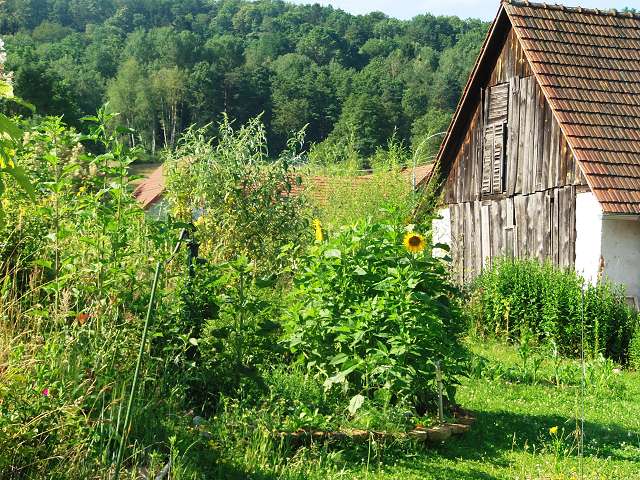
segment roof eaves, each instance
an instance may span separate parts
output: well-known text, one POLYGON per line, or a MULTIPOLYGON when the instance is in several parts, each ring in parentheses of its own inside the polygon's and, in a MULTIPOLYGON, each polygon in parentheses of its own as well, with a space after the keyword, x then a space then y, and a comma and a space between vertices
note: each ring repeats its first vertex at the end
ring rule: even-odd
POLYGON ((549 10, 557 10, 570 13, 590 14, 593 15, 618 17, 623 18, 633 18, 640 19, 640 13, 636 13, 631 11, 627 12, 622 12, 615 9, 605 9, 607 10, 587 8, 578 6, 574 7, 570 7, 558 4, 551 4, 535 2, 530 2, 527 0, 502 0, 502 3, 512 5, 516 7, 522 7, 541 8, 549 10))

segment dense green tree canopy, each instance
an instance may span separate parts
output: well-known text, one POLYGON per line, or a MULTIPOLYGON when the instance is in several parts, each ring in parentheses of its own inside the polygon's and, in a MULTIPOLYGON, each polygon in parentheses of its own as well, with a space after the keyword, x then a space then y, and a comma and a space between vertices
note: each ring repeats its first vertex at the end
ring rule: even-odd
POLYGON ((223 112, 240 123, 260 113, 266 126, 272 153, 284 147, 287 136, 307 126, 307 142, 329 141, 338 143, 353 135, 360 154, 369 155, 393 135, 408 145, 445 126, 454 108, 488 26, 480 21, 421 15, 409 21, 396 20, 378 12, 358 17, 333 8, 316 5, 295 5, 276 0, 7 0, 0 4, 0 34, 5 38, 9 55, 8 67, 15 72, 16 92, 37 106, 39 114, 63 115, 72 124, 107 100, 111 109, 120 113, 119 122, 138 131, 129 141, 153 151, 158 147, 173 146, 180 133, 191 124, 203 125, 221 120, 223 112))

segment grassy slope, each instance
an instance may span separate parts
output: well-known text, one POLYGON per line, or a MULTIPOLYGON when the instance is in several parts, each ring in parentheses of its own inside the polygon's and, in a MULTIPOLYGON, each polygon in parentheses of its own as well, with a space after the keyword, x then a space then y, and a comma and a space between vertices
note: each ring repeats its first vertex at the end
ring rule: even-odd
MULTIPOLYGON (((381 460, 374 460, 376 451, 380 452, 379 446, 362 447, 357 450, 327 451, 322 448, 300 450, 288 460, 258 453, 250 447, 244 452, 223 452, 217 476, 231 478, 308 478, 327 479, 331 478, 412 479, 563 479, 580 478, 579 462, 570 437, 555 450, 548 429, 557 425, 567 438, 574 431, 579 404, 576 387, 556 387, 549 385, 530 385, 512 384, 500 380, 470 379, 460 388, 459 401, 479 416, 472 432, 439 448, 426 450, 415 448, 386 446, 381 460)), ((603 387, 587 393, 585 405, 585 446, 584 479, 640 479, 640 373, 623 372, 615 378, 616 388, 603 387)), ((471 349, 492 361, 514 366, 518 360, 514 349, 502 346, 475 346, 471 349)), ((542 366, 548 373, 551 366, 549 362, 542 366)))

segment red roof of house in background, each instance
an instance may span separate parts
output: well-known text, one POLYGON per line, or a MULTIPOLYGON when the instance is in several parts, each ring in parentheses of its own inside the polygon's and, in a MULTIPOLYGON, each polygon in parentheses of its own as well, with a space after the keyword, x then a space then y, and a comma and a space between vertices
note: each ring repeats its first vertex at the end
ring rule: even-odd
MULTIPOLYGON (((163 170, 163 166, 160 166, 136 187, 133 194, 145 211, 162 198, 165 188, 165 178, 163 170)), ((330 187, 336 177, 328 176, 302 176, 302 184, 298 185, 294 184, 291 192, 294 195, 299 195, 305 190, 307 185, 312 186, 312 194, 315 199, 319 201, 325 201, 330 193, 330 187)), ((430 175, 433 164, 416 166, 415 171, 416 187, 420 187, 425 184, 428 176, 430 175)), ((374 177, 372 173, 364 175, 360 175, 352 177, 337 177, 338 178, 349 179, 355 187, 373 179, 374 177)), ((402 168, 402 175, 406 177, 408 182, 412 182, 414 169, 409 167, 402 168)))
POLYGON ((145 179, 137 186, 133 193, 134 196, 140 204, 145 210, 149 208, 157 201, 162 198, 165 187, 165 177, 163 171, 163 166, 161 166, 156 169, 145 179))

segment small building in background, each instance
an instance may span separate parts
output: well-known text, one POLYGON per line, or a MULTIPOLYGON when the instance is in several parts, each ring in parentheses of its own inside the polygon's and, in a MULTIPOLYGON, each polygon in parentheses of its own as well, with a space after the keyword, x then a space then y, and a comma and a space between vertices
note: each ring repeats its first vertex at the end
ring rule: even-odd
POLYGON ((429 181, 440 182, 444 200, 440 219, 434 222, 434 240, 451 245, 454 271, 460 282, 469 282, 497 257, 548 259, 559 266, 574 269, 592 283, 603 277, 626 286, 630 302, 637 304, 640 293, 640 15, 634 14, 504 0, 482 48, 437 158, 435 172, 429 181))
MULTIPOLYGON (((302 175, 299 182, 292 182, 291 195, 301 195, 306 191, 316 204, 321 205, 329 201, 338 180, 343 185, 347 182, 354 190, 359 186, 374 180, 373 172, 362 171, 359 175, 347 176, 302 175)), ((168 204, 164 197, 166 180, 162 164, 138 184, 133 193, 141 207, 153 218, 165 218, 168 213, 168 204)), ((407 185, 415 189, 422 188, 426 183, 434 164, 425 164, 412 167, 405 167, 399 172, 406 179, 407 185)))

